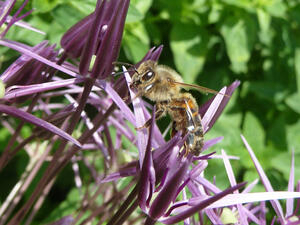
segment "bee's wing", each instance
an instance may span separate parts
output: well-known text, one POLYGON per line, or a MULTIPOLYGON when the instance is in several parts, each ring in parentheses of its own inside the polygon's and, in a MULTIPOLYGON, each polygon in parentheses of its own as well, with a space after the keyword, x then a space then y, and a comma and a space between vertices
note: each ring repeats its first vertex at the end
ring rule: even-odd
POLYGON ((188 84, 174 81, 169 81, 172 82, 174 84, 175 84, 183 88, 188 89, 194 89, 198 90, 203 93, 205 94, 209 93, 216 94, 221 94, 227 97, 231 97, 225 94, 220 93, 217 91, 201 86, 192 84, 188 84))

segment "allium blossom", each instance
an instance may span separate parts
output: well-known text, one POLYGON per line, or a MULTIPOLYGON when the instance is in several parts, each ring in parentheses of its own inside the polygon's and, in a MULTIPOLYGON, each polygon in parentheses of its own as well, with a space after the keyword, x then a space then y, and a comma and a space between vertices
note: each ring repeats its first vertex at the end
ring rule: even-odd
MULTIPOLYGON (((139 189, 137 192, 138 198, 137 200, 141 208, 148 216, 146 223, 151 224, 157 219, 167 224, 177 222, 190 216, 196 212, 208 206, 208 205, 243 185, 238 185, 224 192, 220 191, 215 193, 217 194, 204 202, 200 202, 187 209, 188 202, 175 203, 176 198, 181 191, 185 191, 185 186, 191 191, 199 188, 195 183, 197 178, 206 167, 201 163, 189 170, 189 166, 191 166, 193 161, 198 162, 208 159, 211 155, 204 155, 197 157, 190 155, 186 157, 178 153, 184 143, 184 139, 181 138, 179 133, 175 136, 167 143, 163 141, 162 135, 156 126, 152 114, 152 122, 148 137, 145 130, 138 130, 137 133, 140 145, 138 143, 139 155, 139 161, 135 164, 131 163, 122 170, 105 178, 102 182, 107 182, 125 176, 131 175, 140 177, 139 189), (170 216, 171 211, 167 211, 171 203, 170 209, 177 209, 178 214, 175 216, 170 216), (155 200, 151 200, 152 196, 155 192, 159 192, 155 200), (178 211, 180 207, 186 209, 178 211)), ((238 86, 239 82, 237 81, 227 88, 222 89, 218 95, 214 97, 205 105, 206 109, 201 111, 201 105, 199 110, 202 114, 202 122, 204 126, 204 130, 208 131, 208 125, 212 126, 226 105, 228 101, 226 96, 231 96, 233 92, 238 86)), ((132 96, 135 115, 136 127, 141 127, 150 117, 145 105, 139 98, 134 98, 134 93, 132 96)), ((203 151, 221 140, 221 137, 205 142, 203 151)), ((131 81, 129 74, 125 73, 129 85, 131 81)), ((121 222, 114 221, 114 225, 121 222)), ((144 60, 148 60, 147 56, 144 60)))
MULTIPOLYGON (((206 139, 200 156, 186 155, 181 154, 185 139, 179 132, 167 142, 164 137, 167 131, 161 132, 154 118, 155 108, 141 98, 136 98, 134 92, 129 88, 133 71, 129 68, 118 75, 112 72, 118 57, 129 1, 105 0, 98 0, 95 11, 77 23, 67 31, 61 40, 62 51, 58 51, 45 40, 33 47, 25 44, 4 39, 5 34, 11 26, 19 22, 27 29, 35 30, 20 20, 31 12, 18 16, 27 2, 26 0, 14 16, 9 16, 15 1, 0 2, 0 25, 8 24, 1 36, 0 44, 19 52, 21 56, 7 68, 0 77, 5 87, 5 91, 0 101, 0 112, 5 113, 0 119, 3 126, 12 133, 7 144, 0 157, 0 172, 6 167, 19 151, 25 150, 30 160, 22 177, 0 207, 0 224, 6 223, 11 225, 23 223, 30 224, 55 182, 60 171, 68 164, 72 165, 75 186, 82 193, 80 205, 71 215, 64 215, 53 224, 97 223, 120 224, 131 219, 132 212, 139 208, 144 212, 144 224, 153 224, 158 221, 168 225, 182 221, 186 224, 194 224, 199 217, 199 224, 205 224, 207 220, 214 224, 234 223, 239 224, 266 224, 267 209, 265 201, 270 201, 276 214, 273 221, 282 224, 299 224, 299 200, 294 210, 293 198, 299 198, 300 182, 294 193, 294 155, 292 161, 288 192, 275 192, 244 136, 242 138, 266 190, 264 193, 250 193, 258 179, 246 186, 245 182, 238 185, 229 161, 238 157, 228 156, 223 149, 221 156, 207 152, 208 148, 221 141, 224 137, 216 137, 210 140, 206 139), (210 160, 217 157, 223 159, 230 186, 227 190, 222 190, 204 177, 204 172, 210 160), (42 175, 29 198, 20 208, 16 208, 39 170, 42 175), (132 177, 131 183, 119 190, 114 183, 125 177, 132 177), (26 138, 19 134, 26 123, 33 125, 32 134, 26 138), (87 185, 81 174, 83 166, 90 174, 90 180, 87 185), (287 199, 285 214, 277 199, 287 199), (152 117, 150 129, 133 129, 144 125, 152 117), (98 195, 111 196, 100 204, 96 200, 98 195), (125 166, 121 166, 120 154, 129 158, 125 166), (136 152, 124 147, 123 139, 127 140, 136 152), (88 106, 96 111, 95 116, 87 110, 88 106), (15 123, 14 118, 20 119, 21 123, 15 123), (96 168, 100 161, 102 169, 96 168), (92 57, 96 58, 93 64, 92 57), (239 189, 245 186, 244 191, 239 189)), ((222 88, 218 94, 199 107, 205 134, 212 128, 240 83, 235 80, 230 86, 222 88)), ((145 60, 158 61, 163 46, 151 48, 142 60, 133 67, 137 68, 145 60)))

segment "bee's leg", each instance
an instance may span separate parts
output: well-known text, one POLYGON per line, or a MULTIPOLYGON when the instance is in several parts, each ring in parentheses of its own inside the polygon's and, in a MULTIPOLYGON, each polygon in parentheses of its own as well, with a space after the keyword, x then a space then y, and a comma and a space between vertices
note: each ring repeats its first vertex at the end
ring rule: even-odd
POLYGON ((132 99, 130 95, 130 94, 123 98, 124 101, 129 101, 127 104, 131 103, 137 98, 141 97, 143 93, 140 91, 136 93, 135 96, 134 95, 132 99))
POLYGON ((172 123, 171 136, 172 139, 176 134, 177 132, 176 127, 176 123, 174 120, 172 123))
MULTIPOLYGON (((161 117, 165 115, 166 111, 166 107, 162 104, 158 103, 155 105, 157 105, 157 109, 155 113, 155 120, 157 120, 161 118, 161 117)), ((151 124, 152 119, 151 118, 141 127, 140 127, 134 129, 139 130, 146 128, 148 128, 151 124)))
MULTIPOLYGON (((172 124, 171 135, 170 133, 171 137, 172 139, 176 134, 178 131, 176 129, 176 123, 174 120, 172 124)), ((187 142, 184 143, 185 154, 184 152, 184 157, 188 157, 187 156, 190 151, 190 150, 189 146, 187 142)), ((181 131, 183 132, 182 134, 182 138, 186 135, 186 131, 185 130, 181 131)))
POLYGON ((185 148, 185 152, 184 157, 187 157, 190 151, 188 144, 185 142, 184 144, 185 148))

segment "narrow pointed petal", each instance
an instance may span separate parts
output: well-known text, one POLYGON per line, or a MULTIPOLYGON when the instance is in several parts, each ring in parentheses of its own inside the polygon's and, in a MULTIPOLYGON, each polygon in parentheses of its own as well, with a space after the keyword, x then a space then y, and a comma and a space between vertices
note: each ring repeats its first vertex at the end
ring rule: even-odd
MULTIPOLYGON (((237 184, 235 178, 233 171, 233 170, 230 163, 227 155, 225 151, 222 148, 222 154, 224 163, 228 178, 229 178, 230 183, 232 187, 236 185, 237 184)), ((243 208, 241 204, 237 204, 237 206, 239 214, 239 220, 241 224, 245 224, 246 225, 248 224, 247 217, 245 215, 243 208)), ((234 193, 237 194, 239 193, 238 190, 235 190, 234 193)))
POLYGON ((172 216, 166 219, 161 220, 159 221, 165 224, 172 224, 177 223, 191 216, 197 212, 207 207, 220 199, 224 198, 225 196, 238 189, 245 185, 245 183, 242 183, 227 189, 226 190, 215 195, 214 196, 202 201, 201 202, 179 214, 172 216))
POLYGON ((117 172, 110 174, 107 176, 102 180, 101 179, 101 183, 107 183, 105 182, 115 181, 121 178, 127 177, 130 176, 137 176, 137 172, 136 165, 133 166, 128 168, 121 169, 117 172))
POLYGON ((29 11, 22 15, 23 16, 18 17, 21 12, 24 8, 28 2, 30 0, 25 0, 12 17, 9 16, 9 14, 17 1, 15 0, 8 0, 4 2, 1 2, 0 7, 0 28, 6 22, 7 24, 5 29, 0 34, 0 38, 2 39, 6 34, 12 25, 13 25, 18 21, 24 18, 29 15, 32 11, 32 10, 29 11), (10 18, 10 19, 7 18, 11 17, 10 18))
POLYGON ((98 1, 97 4, 95 12, 93 14, 93 19, 90 26, 89 27, 88 35, 86 42, 84 46, 82 55, 81 56, 82 58, 80 62, 79 69, 80 74, 87 75, 92 58, 92 57, 95 53, 96 46, 98 38, 102 28, 102 23, 105 15, 105 11, 104 11, 107 1, 105 0, 103 1, 98 1))
POLYGON ((151 197, 154 190, 155 184, 155 172, 153 162, 151 149, 152 147, 152 137, 154 129, 155 115, 155 107, 154 107, 152 115, 152 121, 150 126, 150 130, 148 140, 147 146, 145 152, 145 158, 144 158, 142 167, 140 175, 140 186, 138 196, 139 205, 143 211, 146 211, 147 203, 147 199, 151 197))
POLYGON ((28 56, 33 58, 62 72, 70 75, 74 77, 75 77, 78 75, 72 71, 61 66, 41 56, 22 46, 15 42, 6 40, 0 40, 0 45, 6 46, 28 56))
POLYGON ((124 115, 124 116, 128 121, 134 125, 136 125, 136 123, 134 115, 128 106, 115 90, 112 88, 110 84, 105 82, 106 81, 99 81, 98 83, 101 88, 108 93, 117 106, 121 109, 121 111, 124 115))
MULTIPOLYGON (((234 205, 239 204, 244 204, 258 202, 276 200, 285 199, 300 198, 300 193, 298 192, 273 191, 275 192, 266 192, 248 193, 242 194, 244 193, 234 194, 230 194, 220 200, 219 200, 207 207, 209 208, 214 208, 225 207, 234 205)), ((193 201, 197 199, 191 200, 192 203, 189 204, 195 204, 197 203, 193 201)))
POLYGON ((112 71, 113 67, 112 63, 116 61, 119 52, 125 21, 126 16, 129 4, 129 0, 124 0, 119 2, 114 6, 117 7, 114 12, 114 16, 107 25, 108 26, 98 51, 96 57, 95 63, 92 72, 92 77, 102 79, 104 79, 110 75, 112 71))
MULTIPOLYGON (((241 137, 246 147, 255 166, 258 173, 265 188, 268 192, 274 192, 273 188, 264 171, 258 160, 255 155, 252 149, 248 143, 243 135, 241 135, 241 137)), ((275 211, 281 222, 282 223, 284 224, 285 219, 284 217, 282 208, 278 200, 272 200, 271 203, 275 211)))
MULTIPOLYGON (((291 165, 289 181, 288 186, 288 190, 289 192, 293 192, 294 191, 294 187, 295 183, 294 180, 295 169, 294 162, 295 164, 294 155, 294 150, 292 150, 292 156, 291 165)), ((286 200, 286 217, 293 215, 294 205, 294 200, 293 198, 286 200)))
POLYGON ((166 182, 166 183, 156 198, 151 205, 149 212, 149 216, 154 219, 158 219, 159 217, 163 216, 169 206, 169 205, 174 198, 175 194, 177 193, 177 189, 183 180, 183 177, 186 175, 188 166, 189 164, 189 160, 185 160, 184 162, 183 160, 182 165, 172 170, 176 170, 173 174, 166 182))
MULTIPOLYGON (((144 125, 146 122, 145 114, 144 113, 143 108, 143 104, 140 98, 135 98, 135 94, 134 93, 129 87, 129 86, 131 82, 131 78, 129 74, 130 73, 124 73, 129 90, 130 95, 132 100, 133 108, 136 122, 133 124, 135 124, 137 128, 144 126, 144 125)), ((137 136, 138 144, 137 146, 139 150, 139 154, 140 168, 142 168, 144 156, 145 154, 145 148, 147 145, 147 134, 146 129, 140 129, 138 130, 137 131, 137 136)))
MULTIPOLYGON (((220 102, 217 110, 216 110, 214 114, 210 119, 208 124, 206 124, 207 129, 206 132, 208 132, 212 127, 223 111, 230 99, 229 97, 223 96, 221 103, 220 102)), ((202 118, 210 106, 211 104, 218 95, 216 96, 215 96, 209 100, 204 104, 200 107, 199 111, 202 118)), ((228 96, 232 96, 233 93, 240 84, 240 81, 236 81, 226 88, 226 90, 225 94, 228 96)))
POLYGON ((85 80, 83 78, 79 78, 77 79, 67 79, 60 81, 46 82, 38 84, 22 86, 13 86, 8 90, 3 98, 5 100, 9 100, 23 96, 31 95, 51 90, 53 90, 71 85, 81 83, 85 80))
POLYGON ((79 147, 81 147, 81 144, 75 139, 70 135, 62 130, 58 128, 52 124, 47 122, 46 121, 36 117, 31 114, 28 113, 20 110, 12 106, 0 105, 0 112, 5 113, 12 116, 19 118, 24 121, 28 122, 46 130, 61 137, 62 138, 67 140, 71 142, 79 147))
POLYGON ((69 57, 76 58, 80 57, 81 54, 87 37, 86 32, 87 34, 90 24, 91 24, 94 17, 94 13, 92 13, 71 27, 63 36, 60 43, 62 47, 67 53, 69 57))
POLYGON ((202 122, 204 131, 206 133, 209 129, 209 124, 211 124, 212 120, 218 111, 219 108, 224 98, 226 98, 224 95, 226 91, 226 87, 225 87, 220 90, 220 93, 222 94, 217 94, 214 98, 207 110, 205 114, 202 118, 202 122))

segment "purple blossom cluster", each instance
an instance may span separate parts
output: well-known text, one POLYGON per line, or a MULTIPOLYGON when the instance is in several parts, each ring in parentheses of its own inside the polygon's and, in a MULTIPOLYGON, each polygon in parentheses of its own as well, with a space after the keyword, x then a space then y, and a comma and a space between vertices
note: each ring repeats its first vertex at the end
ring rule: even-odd
MULTIPOLYGON (((94 220, 100 224, 105 222, 110 225, 131 221, 133 212, 139 209, 143 212, 139 221, 149 225, 158 222, 165 224, 176 224, 183 220, 185 224, 204 224, 208 221, 213 224, 267 224, 266 215, 268 211, 265 201, 270 201, 275 214, 271 224, 300 224, 299 212, 300 202, 294 203, 295 198, 299 198, 300 182, 294 187, 294 155, 292 159, 288 191, 274 191, 253 151, 243 136, 241 137, 267 192, 261 193, 250 193, 259 180, 247 185, 236 181, 230 161, 234 157, 228 156, 223 149, 221 157, 224 163, 230 185, 228 189, 222 190, 204 177, 204 172, 210 160, 216 156, 215 152, 207 154, 207 149, 221 141, 222 137, 206 140, 200 156, 184 155, 181 151, 184 146, 185 138, 179 132, 169 140, 165 140, 165 132, 161 132, 154 119, 155 108, 141 98, 135 98, 135 94, 130 88, 132 68, 125 69, 118 75, 114 74, 114 64, 118 58, 129 0, 98 0, 95 11, 70 28, 61 39, 61 50, 45 41, 33 46, 5 39, 6 34, 11 26, 18 25, 36 32, 40 32, 21 20, 32 12, 30 11, 20 15, 28 0, 26 0, 13 16, 9 15, 17 1, 11 0, 0 2, 0 27, 6 26, 0 34, 0 45, 13 49, 22 55, 0 75, 0 89, 4 89, 0 99, 1 124, 12 133, 6 147, 1 151, 0 162, 0 173, 20 151, 25 151, 30 157, 29 172, 12 191, 0 209, 0 224, 19 224, 26 220, 26 225, 31 222, 52 187, 59 172, 68 164, 72 164, 76 187, 81 190, 84 182, 80 174, 79 163, 83 164, 90 172, 96 194, 87 192, 83 197, 79 213, 65 216, 52 224, 74 224, 82 219, 82 214, 87 211, 92 212, 82 223, 87 223, 94 220), (48 166, 29 198, 22 207, 16 208, 28 187, 37 173, 46 162, 48 166), (106 171, 97 171, 95 164, 85 156, 85 152, 100 155, 106 171), (130 185, 119 192, 115 186, 123 177, 132 177, 130 185), (31 136, 23 139, 20 130, 27 124, 34 125, 31 136), (110 199, 95 207, 97 195, 105 195, 110 192, 114 192, 110 199), (123 138, 127 139, 137 151, 136 154, 127 149, 121 152, 123 138), (32 143, 43 143, 47 144, 40 153, 36 153, 32 143), (141 127, 152 117, 150 128, 134 130, 130 127, 141 127), (86 110, 87 104, 97 110, 97 114, 91 117, 86 110), (119 155, 127 155, 131 159, 123 166, 119 159, 119 155), (279 201, 279 199, 287 199, 285 214, 279 201), (22 121, 16 124, 16 119, 22 121), (111 129, 115 132, 113 136, 111 129)), ((199 107, 205 134, 211 129, 221 114, 240 82, 235 80, 231 85, 220 90, 218 94, 199 107)), ((144 61, 149 60, 158 61, 163 46, 151 48, 142 60, 133 67, 137 68, 144 61)))

